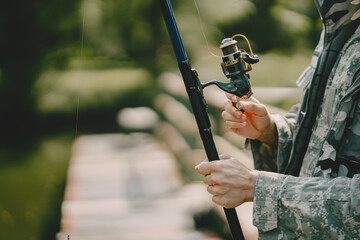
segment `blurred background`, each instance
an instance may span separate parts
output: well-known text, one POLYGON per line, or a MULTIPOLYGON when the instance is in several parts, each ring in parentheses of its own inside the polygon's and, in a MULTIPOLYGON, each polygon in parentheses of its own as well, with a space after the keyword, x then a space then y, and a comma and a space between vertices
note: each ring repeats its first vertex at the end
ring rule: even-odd
MULTIPOLYGON (((147 109, 140 118, 156 115, 154 122, 167 122, 183 136, 185 142, 195 149, 201 149, 196 134, 190 136, 172 121, 162 103, 174 101, 189 110, 189 105, 181 92, 182 84, 177 67, 177 63, 162 18, 157 1, 153 0, 45 0, 2 0, 0 4, 0 239, 22 239, 41 240, 56 239, 56 233, 60 232, 61 210, 73 143, 78 137, 91 134, 144 132, 158 138, 158 131, 154 133, 154 125, 141 127, 127 124, 131 110, 147 109)), ((282 90, 296 88, 295 81, 310 62, 313 49, 317 44, 322 26, 318 13, 312 0, 295 1, 285 0, 196 0, 197 8, 193 1, 173 0, 172 4, 188 56, 203 82, 213 79, 225 81, 220 65, 221 59, 212 55, 221 55, 218 47, 222 39, 241 32, 247 36, 255 53, 259 55, 260 63, 254 65, 251 73, 251 82, 254 87, 254 96, 275 107, 286 110, 298 100, 298 96, 284 99, 278 97, 282 90)), ((225 130, 221 126, 220 111, 216 104, 211 104, 209 111, 212 118, 215 134, 222 135, 225 130)), ((192 167, 182 166, 180 170, 181 178, 187 183, 198 179, 192 167)))

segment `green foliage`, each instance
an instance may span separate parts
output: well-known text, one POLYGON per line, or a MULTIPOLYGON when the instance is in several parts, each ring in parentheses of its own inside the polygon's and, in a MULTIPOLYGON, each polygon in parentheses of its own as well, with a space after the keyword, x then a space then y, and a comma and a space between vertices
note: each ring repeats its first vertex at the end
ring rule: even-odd
POLYGON ((59 228, 60 210, 69 157, 71 148, 71 139, 67 136, 62 136, 45 140, 35 141, 29 146, 20 150, 22 151, 0 147, 0 189, 2 197, 0 199, 0 239, 31 239, 46 240, 53 239, 59 228))
MULTIPOLYGON (((298 14, 304 18, 307 18, 307 21, 311 24, 308 27, 306 32, 302 32, 302 37, 307 39, 308 45, 309 48, 312 49, 315 47, 319 39, 320 33, 323 27, 318 11, 315 5, 313 0, 294 1, 282 0, 278 0, 278 5, 290 11, 298 14)), ((289 31, 291 27, 294 27, 294 25, 290 25, 286 26, 285 18, 282 23, 289 31)), ((301 27, 301 20, 299 24, 301 27)), ((296 29, 300 26, 298 26, 294 29, 296 29)))
POLYGON ((232 238, 231 233, 230 233, 228 228, 221 217, 218 212, 217 213, 214 209, 210 209, 210 210, 204 212, 200 212, 196 214, 195 213, 194 220, 196 229, 199 229, 204 231, 208 231, 215 234, 217 236, 224 240, 231 240, 232 238))
POLYGON ((255 11, 252 11, 245 15, 239 15, 239 17, 225 21, 220 21, 218 24, 219 29, 227 36, 231 36, 235 33, 240 32, 246 35, 253 43, 254 48, 258 53, 275 49, 291 50, 300 46, 305 47, 313 47, 318 40, 319 34, 321 29, 317 23, 319 18, 318 14, 314 14, 316 8, 311 0, 298 1, 272 0, 267 1, 257 0, 251 0, 255 7, 255 11))
POLYGON ((97 54, 109 56, 112 59, 117 59, 136 60, 140 66, 150 69, 155 69, 154 60, 156 56, 156 52, 163 39, 166 35, 162 28, 162 18, 157 1, 147 0, 141 0, 123 1, 111 0, 99 1, 93 0, 84 2, 84 10, 86 19, 92 19, 92 29, 86 29, 87 36, 89 36, 90 43, 98 50, 97 54), (96 15, 91 9, 96 7, 96 15))
MULTIPOLYGON (((79 39, 77 28, 77 20, 78 0, 65 0, 59 1, 37 0, 33 1, 21 0, 16 1, 0 1, 0 68, 2 73, 0 91, 0 104, 1 114, 6 117, 0 118, 0 131, 2 136, 12 136, 23 137, 24 133, 29 129, 34 120, 34 97, 31 93, 32 86, 42 68, 44 67, 47 54, 62 47, 72 44, 79 39)), ((62 61, 67 60, 63 57, 62 61)))

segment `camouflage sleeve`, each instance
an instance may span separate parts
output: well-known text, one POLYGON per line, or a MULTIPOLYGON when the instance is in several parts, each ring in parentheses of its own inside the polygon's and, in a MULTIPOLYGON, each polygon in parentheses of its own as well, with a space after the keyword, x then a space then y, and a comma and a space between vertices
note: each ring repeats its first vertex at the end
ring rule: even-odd
POLYGON ((267 172, 261 172, 256 183, 253 214, 253 224, 259 229, 259 239, 360 239, 360 174, 355 175, 353 178, 339 177, 334 179, 318 178, 302 178, 267 172))
POLYGON ((298 108, 298 105, 295 105, 290 111, 290 112, 283 116, 277 114, 272 115, 276 125, 278 136, 278 148, 272 148, 268 145, 256 140, 250 140, 251 148, 254 160, 254 165, 256 169, 261 170, 275 172, 281 172, 285 169, 289 156, 292 146, 292 142, 294 126, 295 125, 298 108))

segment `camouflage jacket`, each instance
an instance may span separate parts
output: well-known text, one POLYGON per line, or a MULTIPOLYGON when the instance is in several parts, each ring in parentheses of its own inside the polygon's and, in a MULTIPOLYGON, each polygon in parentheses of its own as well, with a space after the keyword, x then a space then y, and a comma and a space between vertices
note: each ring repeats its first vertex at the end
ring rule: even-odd
MULTIPOLYGON (((299 106, 295 106, 286 116, 272 115, 276 123, 279 138, 278 149, 273 149, 257 141, 251 142, 256 169, 267 170, 260 173, 256 184, 253 214, 254 218, 253 222, 259 231, 259 239, 360 239, 360 71, 360 26, 357 29, 346 42, 339 54, 328 79, 324 95, 317 114, 310 139, 301 167, 299 177, 290 176, 284 174, 290 156, 293 148, 293 143, 299 129, 296 121, 303 113, 299 111, 299 106)), ((342 1, 332 1, 320 0, 316 1, 324 23, 324 30, 310 65, 298 80, 298 85, 307 90, 313 77, 319 55, 323 50, 323 44, 329 31, 334 31, 348 20, 352 21, 360 18, 360 0, 342 1), (336 11, 349 12, 348 16, 342 18, 338 16, 335 22, 334 17, 336 11)))

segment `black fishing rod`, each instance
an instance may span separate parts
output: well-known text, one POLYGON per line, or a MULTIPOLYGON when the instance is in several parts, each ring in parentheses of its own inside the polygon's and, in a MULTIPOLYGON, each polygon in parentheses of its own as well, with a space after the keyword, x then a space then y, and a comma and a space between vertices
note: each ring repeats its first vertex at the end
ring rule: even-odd
MULTIPOLYGON (((252 93, 247 72, 251 70, 251 64, 259 61, 256 55, 253 54, 249 43, 245 36, 238 34, 231 38, 227 38, 223 40, 220 47, 224 55, 221 65, 226 77, 231 78, 229 83, 218 82, 214 80, 204 84, 200 82, 198 75, 195 69, 191 68, 176 22, 170 1, 168 0, 159 0, 161 9, 177 60, 179 69, 181 73, 197 124, 202 141, 209 161, 218 160, 219 156, 213 138, 210 121, 206 110, 207 104, 203 94, 203 88, 212 84, 216 85, 223 90, 229 93, 234 94, 238 97, 238 103, 237 107, 241 110, 239 99, 251 97, 252 93), (251 54, 246 53, 244 50, 239 51, 234 38, 239 36, 245 38, 248 44, 251 54)), ((228 224, 234 240, 239 240, 244 239, 244 237, 235 208, 224 208, 228 224)))

